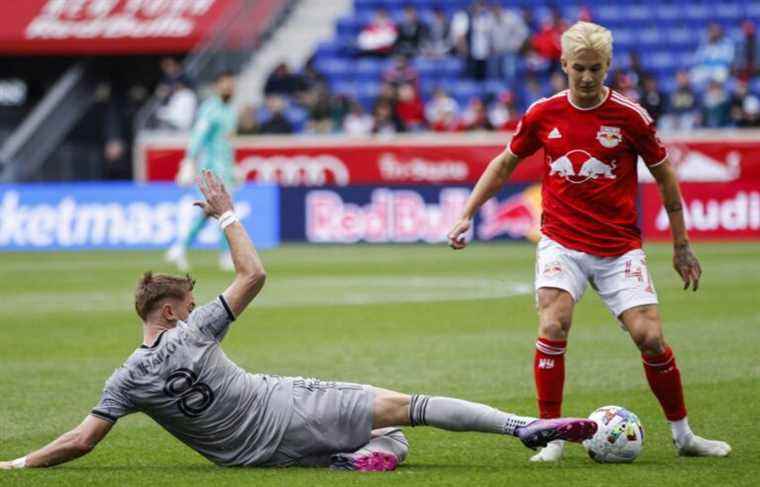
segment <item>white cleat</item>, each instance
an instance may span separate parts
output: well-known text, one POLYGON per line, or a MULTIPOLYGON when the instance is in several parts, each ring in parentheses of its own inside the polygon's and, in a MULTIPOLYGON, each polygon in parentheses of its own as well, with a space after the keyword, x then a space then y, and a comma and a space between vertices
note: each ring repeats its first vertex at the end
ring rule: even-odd
POLYGON ((166 262, 173 264, 177 267, 179 271, 186 272, 190 270, 190 266, 184 248, 178 245, 174 245, 166 253, 164 257, 166 262))
POLYGON ((678 456, 707 457, 725 457, 731 452, 731 448, 729 444, 722 441, 708 440, 693 434, 689 434, 682 439, 674 442, 678 451, 678 456))
POLYGON ((234 263, 231 256, 230 252, 225 252, 220 255, 219 260, 219 266, 221 270, 227 272, 231 272, 235 271, 234 263))
POLYGON ((536 454, 530 458, 530 462, 557 462, 561 460, 563 456, 565 441, 563 440, 556 440, 550 442, 536 454))

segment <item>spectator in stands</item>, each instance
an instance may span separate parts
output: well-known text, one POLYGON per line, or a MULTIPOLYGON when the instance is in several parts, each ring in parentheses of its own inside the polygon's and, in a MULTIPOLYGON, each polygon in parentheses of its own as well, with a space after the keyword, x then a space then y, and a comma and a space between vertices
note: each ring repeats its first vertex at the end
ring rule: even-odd
POLYGON ((639 89, 643 89, 643 81, 647 74, 642 65, 639 54, 635 51, 630 51, 628 54, 628 68, 627 73, 633 86, 639 89))
POLYGON ((383 75, 383 81, 397 87, 403 84, 412 84, 416 89, 419 76, 418 72, 409 62, 409 58, 405 55, 400 54, 394 57, 394 63, 387 69, 383 75))
POLYGON ((362 29, 357 39, 357 46, 361 54, 379 56, 383 57, 392 53, 398 36, 398 31, 396 25, 390 17, 385 9, 378 9, 372 21, 362 29))
POLYGON ((735 91, 732 97, 730 113, 732 124, 738 127, 756 127, 760 126, 760 99, 755 95, 749 92, 747 81, 739 81, 736 86, 735 91))
POLYGON ((322 134, 326 134, 332 132, 333 128, 332 109, 332 101, 329 92, 325 86, 320 86, 308 92, 309 101, 307 131, 311 133, 322 134))
POLYGON ((344 117, 342 127, 344 132, 350 136, 362 136, 372 134, 374 123, 373 117, 366 113, 362 105, 356 101, 351 101, 350 104, 349 113, 344 117))
POLYGON ((696 64, 692 71, 692 81, 698 86, 702 86, 712 80, 722 83, 726 81, 730 73, 731 67, 734 61, 735 51, 732 41, 725 36, 722 27, 716 23, 711 23, 708 27, 707 41, 699 47, 696 53, 696 64))
POLYGON ((497 95, 488 108, 488 119, 494 130, 513 130, 516 126, 519 119, 519 115, 514 104, 514 94, 510 91, 503 91, 497 95))
POLYGON ((711 80, 703 96, 702 105, 702 122, 705 127, 714 128, 720 128, 729 126, 730 120, 730 98, 723 85, 720 81, 711 80))
POLYGON ((373 122, 372 133, 380 135, 392 135, 403 131, 403 128, 401 124, 395 116, 393 106, 389 103, 385 102, 381 102, 376 104, 373 114, 373 122))
POLYGON ((319 87, 323 87, 328 85, 326 77, 316 68, 314 56, 312 57, 304 65, 300 78, 300 91, 306 91, 311 90, 319 87))
POLYGON ((529 36, 529 30, 521 15, 512 10, 506 10, 499 4, 494 4, 491 9, 494 20, 494 27, 492 33, 492 38, 491 77, 504 80, 511 83, 515 80, 519 53, 529 36))
POLYGON ((265 84, 264 93, 267 97, 274 95, 287 96, 293 96, 302 89, 302 85, 298 76, 291 72, 289 65, 284 62, 280 62, 269 75, 265 84))
POLYGON ((658 89, 657 79, 650 75, 644 75, 642 83, 642 88, 639 99, 642 106, 651 116, 655 123, 657 123, 665 110, 667 106, 666 96, 658 89))
POLYGON ((698 103, 696 95, 691 85, 687 71, 679 71, 676 76, 676 88, 670 96, 667 114, 661 117, 659 125, 665 130, 688 130, 693 128, 698 125, 700 120, 698 103))
POLYGON ((352 101, 350 97, 344 94, 338 94, 331 97, 331 115, 333 130, 339 130, 343 125, 344 119, 350 111, 352 101))
POLYGON ((543 22, 538 32, 532 37, 531 42, 532 46, 536 53, 545 59, 550 63, 550 71, 554 71, 558 70, 560 66, 561 48, 560 40, 562 33, 566 30, 567 26, 562 17, 558 8, 554 7, 551 10, 549 19, 543 22))
POLYGON ((398 100, 395 106, 396 115, 402 124, 405 131, 418 131, 425 128, 425 119, 423 102, 419 96, 417 91, 413 85, 405 82, 398 87, 398 100))
POLYGON ((470 13, 466 10, 458 10, 453 15, 450 24, 450 43, 453 49, 453 53, 462 58, 466 58, 468 54, 468 35, 470 20, 470 13))
POLYGON ((530 76, 525 79, 525 83, 523 85, 523 94, 521 107, 523 111, 527 110, 528 106, 545 96, 541 85, 535 77, 530 76))
POLYGON ((551 63, 543 56, 539 55, 532 45, 527 45, 524 49, 522 62, 527 76, 534 78, 543 78, 549 71, 551 67, 551 63))
MULTIPOLYGON (((161 60, 159 65, 161 70, 162 76, 156 88, 156 94, 163 104, 165 103, 174 91, 175 88, 178 81, 184 77, 181 64, 176 58, 170 57, 166 57, 161 60)), ((184 80, 187 85, 191 84, 186 80, 184 80)))
POLYGON ((238 118, 238 126, 237 133, 240 135, 254 135, 259 131, 258 112, 256 106, 249 104, 243 107, 240 112, 238 118))
POLYGON ((284 113, 286 101, 280 96, 268 96, 265 103, 269 113, 269 117, 260 125, 259 133, 264 134, 288 134, 293 133, 293 125, 287 118, 284 113))
POLYGON ((738 78, 742 80, 748 80, 755 76, 758 72, 758 61, 757 57, 760 52, 760 45, 756 33, 756 26, 751 20, 746 20, 741 24, 742 38, 737 47, 737 54, 735 60, 734 70, 738 78))
POLYGON ((470 98, 470 100, 461 118, 460 127, 461 130, 471 131, 484 130, 493 130, 493 127, 489 121, 487 112, 484 104, 481 98, 477 97, 470 98))
POLYGON ((467 38, 468 70, 471 77, 477 80, 484 80, 487 75, 488 60, 492 50, 494 23, 494 19, 492 14, 483 1, 476 0, 473 4, 468 20, 467 38))
POLYGON ((445 56, 451 52, 452 46, 450 35, 450 24, 443 9, 437 6, 433 11, 432 19, 428 29, 428 34, 423 47, 423 51, 424 55, 433 58, 440 58, 445 56))
POLYGON ((198 102, 196 94, 188 84, 185 78, 181 77, 177 79, 172 92, 165 103, 157 109, 156 117, 159 122, 159 127, 170 130, 188 131, 192 127, 198 102))
POLYGON ((441 130, 442 127, 448 127, 452 122, 456 122, 459 109, 459 105, 453 98, 448 95, 444 89, 439 87, 435 91, 432 97, 425 107, 425 116, 428 123, 434 130, 441 130))
POLYGON ((395 85, 391 83, 387 82, 383 82, 380 87, 378 95, 375 101, 375 104, 383 103, 387 103, 394 107, 397 101, 397 90, 395 85))
POLYGON ((638 101, 639 97, 639 92, 636 85, 633 81, 631 76, 625 70, 617 70, 613 73, 611 87, 615 91, 634 101, 638 101))
POLYGON ((428 35, 428 27, 418 16, 416 8, 411 5, 406 5, 403 9, 403 18, 397 27, 398 34, 394 48, 395 53, 410 57, 415 57, 420 51, 424 42, 428 35))
POLYGON ((567 89, 567 77, 562 73, 558 71, 554 71, 550 76, 549 82, 550 90, 548 95, 552 95, 558 93, 567 89))

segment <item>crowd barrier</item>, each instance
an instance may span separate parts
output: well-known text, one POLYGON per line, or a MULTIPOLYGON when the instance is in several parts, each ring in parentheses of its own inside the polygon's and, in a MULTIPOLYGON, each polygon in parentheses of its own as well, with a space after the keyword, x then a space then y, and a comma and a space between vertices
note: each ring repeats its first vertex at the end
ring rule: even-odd
MULTIPOLYGON (((259 248, 269 248, 284 242, 339 243, 443 243, 448 231, 461 214, 472 187, 460 185, 309 187, 284 187, 248 184, 236 193, 237 212, 259 248)), ((164 249, 186 233, 197 210, 191 204, 199 195, 167 183, 137 184, 104 183, 100 184, 54 184, 0 185, 0 251, 118 249, 164 249)), ((684 213, 690 236, 694 241, 760 240, 760 182, 742 181, 726 183, 683 183, 684 213)), ((468 239, 477 241, 537 239, 539 235, 541 208, 540 184, 507 184, 498 195, 484 204, 476 216, 468 239)), ((639 197, 640 221, 645 241, 666 241, 670 239, 668 220, 655 184, 641 184, 639 197)), ((220 235, 215 225, 208 225, 195 244, 199 248, 215 248, 220 235)))

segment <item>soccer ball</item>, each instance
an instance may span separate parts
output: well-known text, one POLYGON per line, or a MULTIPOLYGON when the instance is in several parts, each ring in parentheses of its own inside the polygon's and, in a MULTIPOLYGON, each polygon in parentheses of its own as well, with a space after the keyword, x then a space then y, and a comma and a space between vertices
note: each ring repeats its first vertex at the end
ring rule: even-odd
POLYGON ((597 423, 598 427, 596 434, 591 438, 584 441, 583 445, 592 459, 600 463, 629 463, 634 461, 639 455, 642 449, 644 436, 644 429, 636 415, 622 407, 612 405, 600 407, 588 417, 597 423))

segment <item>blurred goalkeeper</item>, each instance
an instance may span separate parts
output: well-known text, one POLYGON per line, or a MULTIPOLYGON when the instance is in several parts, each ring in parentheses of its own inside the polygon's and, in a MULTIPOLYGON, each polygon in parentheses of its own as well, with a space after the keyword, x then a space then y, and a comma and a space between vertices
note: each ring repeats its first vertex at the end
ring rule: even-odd
POLYGON ((0 462, 0 470, 45 467, 67 462, 89 453, 105 437, 119 418, 138 411, 147 414, 169 433, 212 462, 221 466, 326 466, 341 470, 378 471, 392 470, 407 457, 408 443, 399 426, 430 426, 453 431, 472 431, 518 437, 530 449, 545 445, 552 440, 582 441, 596 433, 596 423, 586 419, 540 419, 515 415, 480 404, 444 397, 404 394, 366 385, 248 373, 227 358, 220 346, 232 323, 259 293, 265 282, 265 269, 246 232, 233 211, 231 198, 218 178, 208 171, 203 171, 201 189, 206 201, 195 202, 207 216, 216 218, 229 243, 236 276, 228 288, 213 301, 196 309, 193 294, 194 281, 190 278, 146 273, 138 283, 134 306, 143 323, 144 342, 107 381, 100 400, 80 425, 41 449, 9 462, 0 462))
MULTIPOLYGON (((236 78, 229 72, 221 72, 215 80, 214 93, 200 107, 197 119, 192 131, 190 142, 176 178, 177 184, 184 187, 192 186, 197 173, 201 170, 209 170, 222 180, 227 188, 231 190, 237 186, 235 172, 234 153, 230 138, 234 135, 236 126, 236 113, 230 104, 234 91, 236 78)), ((190 267, 187 258, 187 250, 193 243, 206 224, 208 217, 200 211, 192 222, 189 232, 170 248, 165 257, 168 262, 175 264, 180 271, 187 271, 190 267)), ((234 269, 226 239, 222 235, 220 239, 221 251, 218 263, 223 270, 230 271, 234 269)))

